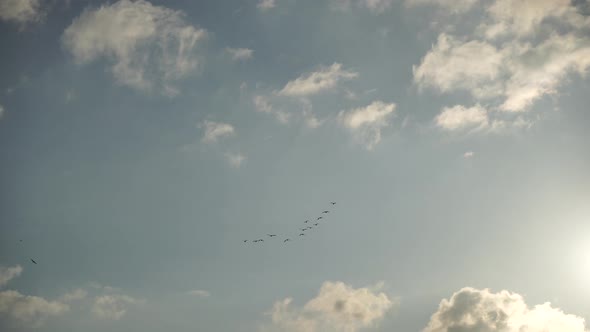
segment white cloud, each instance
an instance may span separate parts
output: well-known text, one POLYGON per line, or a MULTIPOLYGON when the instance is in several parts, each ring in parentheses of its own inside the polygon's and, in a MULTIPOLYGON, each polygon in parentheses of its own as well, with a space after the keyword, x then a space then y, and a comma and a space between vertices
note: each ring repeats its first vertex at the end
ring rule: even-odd
POLYGON ((562 310, 551 307, 550 302, 529 308, 521 295, 504 291, 493 293, 486 289, 482 290, 471 288, 464 288, 457 292, 448 300, 443 300, 440 304, 438 309, 423 332, 444 332, 453 331, 476 332, 521 332, 525 331, 534 332, 586 332, 584 319, 570 314, 565 314, 562 310))
POLYGON ((340 80, 349 80, 358 77, 358 73, 342 69, 342 65, 338 63, 334 63, 329 67, 322 67, 317 71, 303 75, 296 79, 287 83, 282 90, 277 93, 283 96, 300 97, 314 95, 335 88, 340 80))
POLYGON ((112 320, 118 320, 122 318, 127 312, 130 306, 140 304, 144 301, 138 300, 129 296, 113 294, 114 295, 107 295, 99 296, 95 298, 93 306, 92 311, 96 317, 103 319, 112 320))
POLYGON ((473 7, 477 0, 406 0, 405 2, 407 6, 430 5, 435 5, 451 11, 455 13, 462 13, 467 11, 473 7))
POLYGON ((231 166, 235 168, 239 168, 246 159, 246 158, 247 157, 240 153, 229 153, 229 152, 225 154, 226 159, 230 165, 231 166))
POLYGON ((209 297, 210 295, 210 293, 208 291, 204 290, 192 290, 188 292, 188 294, 193 296, 200 297, 209 297))
POLYGON ((534 102, 546 95, 559 93, 558 88, 573 74, 586 75, 590 66, 590 39, 587 32, 590 27, 590 18, 583 16, 570 0, 495 0, 486 8, 484 22, 473 29, 474 32, 460 38, 443 33, 439 35, 437 42, 424 57, 419 65, 413 68, 415 82, 420 88, 432 87, 444 93, 462 90, 468 91, 475 100, 492 100, 493 108, 508 112, 518 112, 530 110, 534 102))
POLYGON ((246 48, 226 48, 226 50, 231 56, 234 61, 247 60, 252 58, 253 56, 254 51, 250 49, 246 48))
POLYGON ((48 301, 43 298, 35 296, 27 296, 13 290, 0 291, 0 313, 8 316, 19 324, 29 327, 38 327, 42 326, 46 319, 52 316, 58 316, 66 313, 69 309, 69 305, 56 301, 48 301))
POLYGON ((275 0, 260 0, 257 5, 257 8, 261 10, 262 11, 266 11, 275 7, 276 5, 276 4, 275 0))
POLYGON ((482 25, 486 35, 489 38, 495 38, 507 34, 511 34, 517 37, 525 37, 533 34, 547 18, 554 18, 558 19, 564 23, 576 27, 588 26, 589 20, 582 15, 578 13, 571 0, 496 0, 487 8, 487 12, 491 21, 482 25))
POLYGON ((292 305, 292 298, 287 298, 275 303, 269 314, 271 318, 271 324, 262 327, 261 331, 302 332, 354 332, 364 328, 374 327, 395 304, 383 292, 377 293, 377 287, 359 288, 355 289, 341 282, 334 282, 326 281, 322 286, 317 296, 305 304, 301 309, 292 305))
POLYGON ((0 19, 4 21, 13 22, 22 25, 27 23, 39 21, 43 15, 40 4, 40 0, 0 0, 0 19))
MULTIPOLYGON (((17 265, 13 267, 6 267, 0 266, 0 287, 2 287, 8 283, 12 279, 17 277, 21 274, 23 269, 20 265, 17 265)), ((2 114, 2 108, 0 105, 0 118, 2 114)))
POLYGON ((113 4, 104 5, 96 9, 87 9, 66 29, 62 37, 63 42, 78 64, 86 64, 104 57, 112 62, 111 71, 118 82, 138 90, 149 91, 158 88, 164 94, 172 96, 179 92, 173 83, 196 70, 199 62, 194 53, 198 42, 206 38, 206 31, 187 24, 183 20, 184 13, 159 6, 155 6, 144 0, 133 1, 121 0, 113 4))
POLYGON ((269 98, 265 96, 261 95, 256 95, 253 99, 254 106, 257 112, 265 113, 274 115, 275 117, 280 123, 284 124, 288 123, 290 118, 291 118, 291 114, 281 109, 275 108, 270 102, 269 98))
POLYGON ((370 151, 373 147, 381 141, 381 130, 389 125, 389 120, 394 113, 396 105, 393 102, 388 104, 381 101, 376 101, 365 107, 358 108, 345 112, 340 112, 339 117, 340 123, 345 127, 355 132, 358 136, 365 144, 370 151))
POLYGON ((218 139, 235 135, 235 130, 233 126, 229 124, 225 123, 210 121, 206 120, 199 124, 198 128, 204 128, 204 133, 202 138, 202 142, 207 143, 215 143, 218 139))
POLYGON ((474 152, 472 151, 468 151, 464 153, 463 156, 465 159, 469 159, 474 157, 474 152))
POLYGON ((437 126, 443 129, 453 131, 451 130, 472 129, 482 129, 488 127, 489 121, 487 111, 479 105, 477 105, 468 108, 462 105, 456 105, 452 107, 445 107, 441 113, 434 119, 437 126))
POLYGON ((413 67, 414 81, 421 87, 436 87, 442 92, 458 89, 475 89, 485 82, 491 82, 498 77, 504 56, 494 46, 485 42, 475 41, 463 42, 442 32, 438 38, 437 42, 423 59, 420 65, 413 67))

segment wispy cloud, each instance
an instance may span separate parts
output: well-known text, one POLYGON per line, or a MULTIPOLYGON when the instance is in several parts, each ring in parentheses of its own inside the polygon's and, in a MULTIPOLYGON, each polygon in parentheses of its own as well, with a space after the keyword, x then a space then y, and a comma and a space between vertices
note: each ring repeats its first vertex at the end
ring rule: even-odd
POLYGON ((211 293, 205 290, 192 290, 188 292, 188 294, 193 296, 200 297, 209 297, 211 293))
POLYGON ((179 93, 178 89, 174 86, 174 82, 195 71, 199 63, 195 53, 195 47, 208 35, 204 29, 197 28, 184 22, 182 12, 151 4, 142 0, 137 1, 121 0, 115 3, 84 11, 64 32, 62 38, 64 44, 74 57, 75 61, 80 64, 86 64, 105 57, 113 62, 111 69, 112 73, 118 82, 141 91, 150 91, 157 88, 162 94, 172 96, 179 93))
POLYGON ((230 165, 231 166, 235 168, 240 168, 243 163, 246 159, 246 156, 240 153, 231 153, 229 152, 225 154, 226 159, 230 165))
POLYGON ((102 319, 111 320, 118 320, 122 318, 127 312, 131 306, 141 304, 145 301, 136 299, 132 297, 126 295, 114 294, 111 295, 107 295, 97 296, 94 301, 92 311, 95 316, 102 319))
POLYGON ((228 52, 231 56, 234 61, 241 61, 251 59, 253 56, 254 52, 252 49, 244 48, 226 48, 226 52, 228 52))
POLYGON ((389 125, 389 122, 394 113, 396 106, 394 103, 385 103, 381 101, 375 101, 367 106, 340 112, 339 117, 340 123, 345 127, 354 132, 357 136, 365 145, 367 149, 372 150, 381 140, 381 130, 389 125))
POLYGON ((43 18, 43 13, 40 0, 2 0, 0 3, 0 20, 1 20, 18 24, 22 27, 29 23, 37 22, 43 18))
POLYGON ((213 143, 217 142, 220 138, 229 137, 235 135, 235 130, 233 126, 229 124, 225 123, 211 121, 205 120, 198 125, 198 127, 204 129, 204 133, 202 138, 202 142, 207 143, 213 143))
POLYGON ((310 96, 334 89, 340 81, 353 79, 358 77, 358 73, 351 71, 342 69, 342 65, 338 63, 335 63, 328 67, 323 67, 316 71, 302 75, 296 79, 288 82, 283 88, 282 90, 278 91, 278 95, 296 97, 310 96))
MULTIPOLYGON (((9 281, 21 275, 23 268, 19 265, 17 265, 13 267, 8 267, 0 266, 0 287, 2 287, 6 285, 9 281)), ((0 117, 2 113, 0 111, 0 117)))
POLYGON ((470 159, 474 157, 474 152, 472 151, 468 151, 464 153, 463 156, 466 159, 470 159))
POLYGON ((266 11, 271 9, 275 7, 276 5, 276 4, 275 0, 260 0, 257 5, 257 8, 262 11, 266 11))

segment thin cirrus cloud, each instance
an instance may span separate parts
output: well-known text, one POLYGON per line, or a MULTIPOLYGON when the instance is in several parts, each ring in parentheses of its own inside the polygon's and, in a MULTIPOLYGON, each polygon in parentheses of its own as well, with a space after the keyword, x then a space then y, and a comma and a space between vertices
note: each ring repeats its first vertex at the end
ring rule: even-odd
POLYGON ((262 95, 255 95, 252 100, 254 107, 257 112, 271 114, 282 124, 288 123, 291 117, 291 114, 285 111, 281 108, 274 107, 271 102, 269 97, 262 95))
POLYGON ((435 5, 442 8, 449 10, 455 13, 462 13, 467 11, 471 9, 477 2, 477 0, 406 0, 405 3, 408 7, 428 5, 435 5))
POLYGON ((121 0, 115 3, 84 11, 64 32, 62 38, 63 43, 78 64, 87 64, 104 57, 112 63, 111 70, 117 82, 141 91, 151 91, 157 89, 163 94, 173 96, 180 92, 174 83, 192 73, 196 70, 200 62, 194 50, 206 36, 206 31, 186 23, 183 12, 153 5, 143 0, 135 1, 121 0))
POLYGON ((216 143, 219 139, 229 137, 235 135, 235 129, 232 125, 225 123, 211 121, 205 120, 198 125, 198 127, 204 129, 204 133, 202 138, 202 142, 207 143, 216 143))
POLYGON ((552 307, 550 303, 541 304, 530 308, 526 303, 521 295, 505 291, 494 293, 487 289, 482 290, 466 287, 453 294, 450 299, 442 300, 437 310, 432 316, 423 332, 474 331, 499 332, 542 331, 577 332, 587 332, 584 319, 575 315, 567 314, 557 308, 552 307))
POLYGON ((242 61, 251 59, 253 56, 254 52, 252 49, 244 48, 226 48, 226 52, 228 52, 233 60, 236 61, 242 61))
POLYGON ((375 101, 364 107, 353 109, 349 111, 341 111, 338 117, 341 125, 353 132, 356 136, 365 146, 368 150, 372 150, 381 140, 381 130, 390 125, 390 120, 394 113, 396 106, 394 103, 385 103, 381 101, 375 101))
POLYGON ((189 295, 197 297, 208 297, 211 295, 210 292, 209 292, 205 290, 192 290, 188 292, 188 296, 189 295))
POLYGON ((321 287, 317 296, 309 301, 300 308, 292 305, 292 298, 286 298, 276 302, 267 314, 270 318, 270 322, 260 327, 260 332, 272 332, 276 331, 293 332, 353 332, 376 326, 395 305, 397 301, 391 300, 384 292, 378 292, 378 287, 371 287, 355 288, 342 282, 325 281, 321 287))
MULTIPOLYGON (((537 101, 545 96, 559 94, 560 89, 572 74, 586 75, 590 66, 590 40, 586 32, 590 27, 590 18, 580 13, 579 9, 569 0, 532 1, 496 0, 485 7, 484 16, 479 25, 473 27, 472 32, 462 35, 441 33, 433 46, 413 69, 414 83, 421 89, 429 87, 441 93, 448 93, 467 90, 475 102, 486 102, 488 110, 495 110, 506 113, 529 112, 537 101)), ((511 127, 529 127, 532 121, 523 117, 513 117, 513 119, 503 119, 491 121, 491 129, 511 127)), ((416 0, 412 2, 430 3, 431 1, 416 0)))
POLYGON ((288 82, 277 94, 282 96, 297 97, 301 97, 310 96, 334 89, 340 81, 353 79, 358 77, 358 73, 343 69, 341 63, 335 63, 328 67, 323 67, 316 71, 302 75, 294 80, 288 82))
POLYGON ((352 8, 352 7, 365 8, 374 14, 380 14, 391 8, 395 0, 331 0, 332 9, 333 8, 340 10, 348 10, 352 8))

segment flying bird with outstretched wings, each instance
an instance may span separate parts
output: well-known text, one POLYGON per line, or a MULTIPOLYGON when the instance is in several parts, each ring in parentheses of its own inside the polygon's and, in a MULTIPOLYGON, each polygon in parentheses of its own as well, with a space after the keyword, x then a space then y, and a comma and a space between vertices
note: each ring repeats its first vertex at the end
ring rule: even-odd
POLYGON ((30 261, 31 259, 32 263, 37 264, 37 262, 31 258, 30 261))
POLYGON ((325 214, 330 213, 328 212, 330 211, 326 210, 321 213, 325 214))
POLYGON ((283 241, 284 243, 290 241, 290 239, 288 238, 283 241))
POLYGON ((278 235, 272 234, 266 234, 270 237, 274 237, 278 235))
POLYGON ((300 236, 304 236, 306 234, 302 233, 300 234, 298 235, 300 236))
POLYGON ((320 217, 317 218, 317 220, 323 219, 324 218, 320 216, 320 217))

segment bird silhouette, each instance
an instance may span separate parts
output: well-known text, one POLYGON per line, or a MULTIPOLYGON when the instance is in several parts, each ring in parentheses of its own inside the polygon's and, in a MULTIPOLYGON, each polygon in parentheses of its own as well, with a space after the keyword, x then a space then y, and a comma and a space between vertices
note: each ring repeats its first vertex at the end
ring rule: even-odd
POLYGON ((306 220, 305 222, 304 220, 304 223, 308 223, 309 221, 310 220, 306 220))
POLYGON ((249 240, 245 240, 243 242, 245 243, 249 240))
POLYGON ((332 205, 335 205, 337 203, 335 202, 331 202, 332 205))
POLYGON ((278 235, 272 234, 266 234, 270 237, 274 237, 278 235))
POLYGON ((302 233, 300 234, 298 235, 300 236, 304 236, 306 234, 302 233))
POLYGON ((290 241, 290 239, 286 238, 288 239, 286 239, 283 241, 284 243, 290 241))
POLYGON ((328 212, 330 211, 326 210, 321 213, 325 214, 330 213, 328 212))
POLYGON ((314 223, 315 226, 318 226, 320 224, 318 223, 314 223))
POLYGON ((31 261, 35 264, 37 264, 37 262, 31 258, 31 261))
POLYGON ((320 216, 320 217, 317 218, 317 220, 323 219, 324 218, 320 216))

